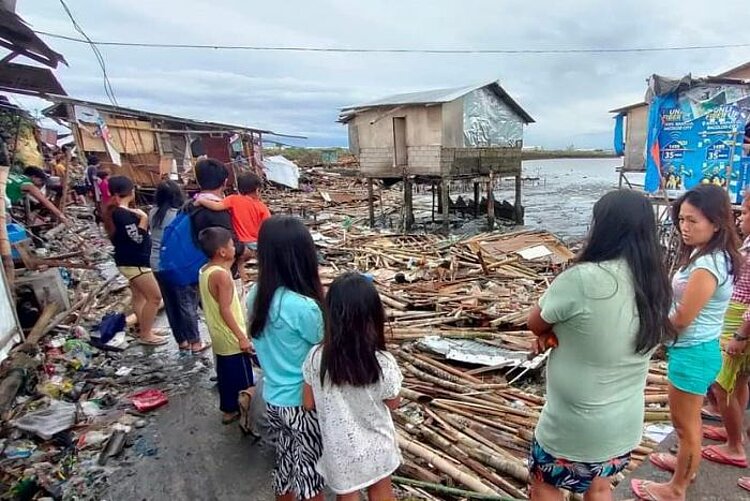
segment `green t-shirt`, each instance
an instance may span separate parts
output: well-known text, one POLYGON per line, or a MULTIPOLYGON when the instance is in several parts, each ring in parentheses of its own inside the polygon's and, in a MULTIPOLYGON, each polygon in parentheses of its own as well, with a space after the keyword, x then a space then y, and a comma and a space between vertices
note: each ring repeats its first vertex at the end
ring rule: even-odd
POLYGON ((630 452, 640 443, 643 428, 644 408, 644 394, 650 356, 634 353, 639 322, 630 269, 624 260, 615 260, 596 264, 584 263, 575 265, 558 276, 540 300, 541 316, 547 323, 554 324, 554 331, 559 340, 559 346, 551 352, 547 367, 547 399, 535 433, 536 439, 545 451, 557 457, 580 462, 603 462, 630 452))
POLYGON ((10 173, 8 177, 6 185, 6 195, 10 201, 14 204, 20 201, 24 195, 22 188, 24 185, 33 184, 30 178, 24 175, 10 173))

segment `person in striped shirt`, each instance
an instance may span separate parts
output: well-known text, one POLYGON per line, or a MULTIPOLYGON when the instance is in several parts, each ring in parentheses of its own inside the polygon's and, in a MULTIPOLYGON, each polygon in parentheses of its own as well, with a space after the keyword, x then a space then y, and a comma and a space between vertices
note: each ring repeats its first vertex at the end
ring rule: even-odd
MULTIPOLYGON (((747 467, 748 463, 743 443, 744 435, 743 419, 750 395, 748 384, 750 377, 750 293, 750 197, 746 196, 741 207, 740 230, 746 237, 741 249, 746 264, 742 269, 740 276, 734 287, 730 303, 725 316, 722 335, 723 365, 712 388, 713 396, 720 412, 724 427, 704 427, 704 433, 708 437, 726 442, 719 445, 709 445, 703 448, 702 455, 706 460, 734 466, 747 467)), ((745 481, 746 489, 750 483, 745 481)))

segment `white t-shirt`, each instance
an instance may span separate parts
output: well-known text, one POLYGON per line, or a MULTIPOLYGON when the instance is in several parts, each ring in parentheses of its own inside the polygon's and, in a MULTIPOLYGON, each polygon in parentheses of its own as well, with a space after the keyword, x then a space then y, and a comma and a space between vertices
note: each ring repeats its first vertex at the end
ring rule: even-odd
POLYGON ((377 383, 364 387, 334 386, 328 380, 323 387, 320 380, 321 345, 317 345, 309 353, 303 365, 304 380, 313 390, 323 443, 323 453, 318 465, 318 471, 326 480, 327 485, 337 494, 346 494, 365 488, 392 474, 401 464, 401 456, 397 443, 394 426, 390 412, 383 401, 395 398, 399 395, 403 378, 395 358, 388 352, 378 352, 376 356, 381 366, 381 377, 377 383))

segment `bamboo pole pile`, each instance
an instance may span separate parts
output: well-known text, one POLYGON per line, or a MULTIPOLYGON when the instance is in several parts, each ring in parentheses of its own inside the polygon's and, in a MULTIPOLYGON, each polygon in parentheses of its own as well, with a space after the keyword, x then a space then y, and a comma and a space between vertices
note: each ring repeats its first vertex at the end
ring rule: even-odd
MULTIPOLYGON (((492 233, 463 238, 446 238, 433 235, 404 235, 324 224, 313 231, 324 263, 320 270, 325 286, 342 272, 354 269, 370 275, 380 294, 388 316, 387 340, 404 373, 403 403, 393 414, 404 461, 398 473, 405 481, 406 492, 425 499, 453 498, 458 493, 468 499, 527 499, 527 454, 545 400, 542 384, 526 382, 522 387, 508 385, 504 375, 509 366, 487 366, 460 362, 430 351, 421 342, 426 336, 482 343, 489 350, 498 348, 526 356, 532 337, 525 324, 528 313, 573 254, 549 233, 525 231, 508 234, 492 233), (526 249, 548 248, 547 256, 528 256, 526 249)), ((645 399, 647 406, 644 425, 668 420, 665 369, 657 361, 650 370, 645 399)), ((628 472, 643 461, 656 445, 646 438, 634 452, 628 472)))
MULTIPOLYGON (((453 364, 421 349, 417 343, 407 342, 388 346, 401 365, 404 376, 403 403, 393 414, 404 461, 398 475, 431 488, 432 495, 452 495, 451 488, 472 493, 466 498, 489 499, 526 499, 528 474, 526 460, 533 435, 544 401, 540 386, 524 389, 508 386, 503 377, 496 373, 486 376, 453 364), (448 491, 441 491, 440 486, 448 487, 448 491)), ((666 420, 661 392, 665 392, 666 384, 663 368, 655 363, 648 375, 646 422, 666 420)), ((645 437, 640 446, 633 451, 632 461, 625 473, 636 468, 657 445, 645 437)), ((618 482, 625 476, 621 474, 613 481, 618 482)))

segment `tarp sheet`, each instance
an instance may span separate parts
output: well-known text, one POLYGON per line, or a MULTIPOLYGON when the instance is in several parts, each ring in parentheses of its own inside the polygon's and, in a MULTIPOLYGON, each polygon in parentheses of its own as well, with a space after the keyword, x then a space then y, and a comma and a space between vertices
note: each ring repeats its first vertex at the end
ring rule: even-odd
POLYGON ((617 156, 622 156, 625 152, 624 129, 624 114, 620 113, 615 118, 614 143, 614 150, 617 156))
POLYGON ((515 111, 492 91, 487 88, 482 88, 467 94, 464 98, 464 146, 469 147, 514 147, 521 143, 523 138, 523 120, 515 111))
POLYGON ((281 155, 265 158, 262 162, 264 171, 268 180, 294 189, 299 189, 299 170, 298 166, 281 155))

